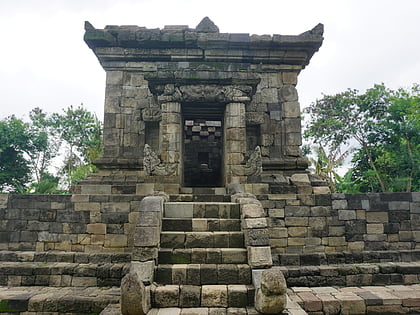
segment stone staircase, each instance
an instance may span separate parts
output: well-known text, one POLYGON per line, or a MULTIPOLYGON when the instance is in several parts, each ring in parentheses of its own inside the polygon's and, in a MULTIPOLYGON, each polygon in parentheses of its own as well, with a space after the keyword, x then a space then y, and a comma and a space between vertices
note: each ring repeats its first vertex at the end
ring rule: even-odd
POLYGON ((155 269, 155 280, 158 285, 152 288, 152 309, 148 314, 257 314, 252 306, 255 292, 251 278, 251 269, 248 263, 247 251, 244 245, 244 235, 241 229, 240 209, 239 204, 230 202, 223 189, 213 188, 188 189, 184 194, 170 196, 172 201, 165 203, 160 240, 160 248, 158 256, 158 264, 155 269))

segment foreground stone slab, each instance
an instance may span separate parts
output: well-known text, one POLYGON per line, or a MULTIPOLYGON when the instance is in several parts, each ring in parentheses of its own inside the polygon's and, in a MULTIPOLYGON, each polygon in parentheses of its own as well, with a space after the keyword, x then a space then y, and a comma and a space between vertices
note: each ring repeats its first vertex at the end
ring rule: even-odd
POLYGON ((47 312, 89 314, 95 313, 99 313, 109 305, 119 303, 120 295, 120 289, 116 287, 110 288, 85 288, 81 287, 75 288, 44 287, 39 286, 35 287, 0 287, 0 300, 3 307, 1 312, 14 313, 34 312, 37 313, 47 312))
POLYGON ((146 315, 150 308, 150 300, 148 292, 143 284, 142 280, 138 277, 136 273, 129 273, 122 279, 121 284, 121 311, 123 315, 146 315))

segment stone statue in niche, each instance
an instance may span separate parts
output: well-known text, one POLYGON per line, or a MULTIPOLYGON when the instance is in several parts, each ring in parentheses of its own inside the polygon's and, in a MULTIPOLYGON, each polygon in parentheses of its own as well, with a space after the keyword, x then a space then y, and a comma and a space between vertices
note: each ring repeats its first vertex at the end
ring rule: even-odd
POLYGON ((148 144, 145 144, 144 149, 144 153, 143 164, 145 173, 149 176, 158 175, 165 176, 172 175, 174 174, 176 169, 176 165, 164 165, 161 161, 158 156, 151 148, 148 144))
POLYGON ((261 150, 260 146, 257 146, 252 153, 247 161, 245 165, 236 165, 232 166, 232 172, 234 175, 241 176, 257 176, 261 174, 262 172, 262 161, 261 150))

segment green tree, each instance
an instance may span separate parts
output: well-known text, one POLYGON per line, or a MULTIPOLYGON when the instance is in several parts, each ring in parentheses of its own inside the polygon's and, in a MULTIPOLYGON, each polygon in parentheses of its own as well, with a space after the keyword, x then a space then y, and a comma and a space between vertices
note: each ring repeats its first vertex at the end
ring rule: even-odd
POLYGON ((59 181, 59 177, 51 174, 47 172, 43 172, 41 176, 40 180, 36 182, 32 182, 29 187, 28 191, 35 194, 49 194, 60 193, 64 193, 67 191, 59 190, 58 189, 59 181))
POLYGON ((320 143, 319 145, 313 147, 314 155, 307 154, 311 163, 312 167, 312 172, 327 181, 331 192, 335 192, 338 190, 336 189, 337 181, 341 179, 339 175, 336 171, 337 168, 343 165, 345 158, 351 153, 352 149, 350 148, 342 152, 340 147, 335 148, 331 148, 328 150, 323 147, 320 143))
POLYGON ((356 90, 351 90, 331 96, 325 95, 310 106, 306 111, 310 115, 308 127, 304 135, 317 143, 337 148, 352 142, 358 143, 358 147, 353 158, 354 167, 351 173, 351 177, 360 187, 361 191, 409 191, 418 186, 419 166, 419 119, 419 90, 418 85, 414 85, 412 89, 399 89, 395 91, 388 89, 382 84, 374 87, 361 94, 356 90))
POLYGON ((24 122, 14 116, 10 116, 0 121, 0 191, 7 192, 21 192, 25 191, 27 184, 31 181, 32 167, 28 157, 34 156, 39 152, 45 150, 46 146, 45 137, 35 132, 31 128, 30 124, 24 122))
MULTIPOLYGON (((372 133, 370 141, 376 144, 372 154, 380 167, 379 170, 385 180, 388 191, 405 191, 407 192, 420 190, 420 125, 420 95, 418 85, 414 85, 411 89, 399 89, 395 91, 390 91, 390 96, 388 100, 387 112, 385 116, 382 120, 377 122, 376 132, 372 133)), ((369 186, 371 191, 377 190, 376 186, 377 182, 372 178, 364 159, 363 151, 354 156, 355 167, 354 177, 358 180, 365 183, 365 190, 369 186)))
POLYGON ((43 149, 35 151, 28 154, 36 183, 40 183, 42 179, 48 178, 48 167, 52 164, 52 159, 56 157, 62 140, 59 138, 55 129, 54 129, 49 116, 39 108, 34 108, 29 114, 30 122, 29 127, 32 134, 37 135, 36 139, 37 139, 39 146, 43 149))
POLYGON ((0 191, 42 193, 56 193, 59 179, 64 177, 68 187, 75 182, 84 178, 95 169, 91 161, 101 155, 101 124, 94 114, 90 113, 81 106, 74 108, 70 106, 60 114, 56 113, 49 115, 38 108, 33 109, 29 115, 30 121, 26 122, 13 116, 7 118, 0 121, 0 191), (51 174, 50 169, 54 159, 65 146, 66 154, 62 160, 61 174, 51 174))
POLYGON ((93 160, 101 155, 102 149, 101 135, 102 127, 101 123, 95 115, 85 109, 82 105, 75 108, 71 106, 66 109, 63 109, 63 113, 53 113, 51 120, 52 124, 66 147, 66 155, 64 159, 64 165, 61 170, 66 177, 68 186, 85 177, 95 169, 94 165, 92 164, 93 160))

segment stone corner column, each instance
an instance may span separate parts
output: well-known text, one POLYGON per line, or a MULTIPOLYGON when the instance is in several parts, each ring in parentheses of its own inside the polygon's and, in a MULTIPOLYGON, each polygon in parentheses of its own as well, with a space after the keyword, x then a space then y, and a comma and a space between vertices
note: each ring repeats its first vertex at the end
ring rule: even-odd
POLYGON ((160 155, 163 164, 168 166, 168 168, 174 170, 173 174, 168 174, 166 180, 169 180, 169 177, 173 178, 169 181, 181 184, 182 182, 182 154, 183 148, 182 143, 183 131, 181 111, 181 104, 178 102, 165 102, 161 103, 162 117, 160 124, 160 155))
POLYGON ((247 177, 241 174, 236 170, 241 168, 245 158, 246 148, 246 119, 245 114, 246 110, 245 103, 233 102, 226 105, 224 124, 224 181, 225 185, 232 184, 243 184, 247 183, 247 177))

